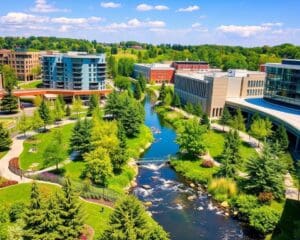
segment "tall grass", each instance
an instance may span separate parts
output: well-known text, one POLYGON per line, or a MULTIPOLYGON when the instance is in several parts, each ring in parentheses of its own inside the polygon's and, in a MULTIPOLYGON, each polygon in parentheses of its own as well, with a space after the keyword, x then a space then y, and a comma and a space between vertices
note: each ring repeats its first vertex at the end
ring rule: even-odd
POLYGON ((216 179, 212 179, 208 186, 208 192, 213 195, 214 198, 218 201, 225 201, 235 196, 236 196, 237 192, 238 192, 236 183, 233 180, 225 178, 214 178, 216 179))

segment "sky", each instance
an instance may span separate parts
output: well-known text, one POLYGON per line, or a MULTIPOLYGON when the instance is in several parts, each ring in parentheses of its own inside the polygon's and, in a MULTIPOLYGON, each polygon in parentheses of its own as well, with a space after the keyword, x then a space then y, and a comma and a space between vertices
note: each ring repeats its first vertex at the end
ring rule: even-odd
POLYGON ((94 40, 108 43, 133 40, 141 42, 157 44, 163 43, 200 45, 201 44, 238 45, 245 46, 277 45, 284 43, 291 43, 300 45, 300 0, 185 0, 181 1, 177 0, 87 0, 0 0, 0 36, 48 36, 67 37, 94 40))

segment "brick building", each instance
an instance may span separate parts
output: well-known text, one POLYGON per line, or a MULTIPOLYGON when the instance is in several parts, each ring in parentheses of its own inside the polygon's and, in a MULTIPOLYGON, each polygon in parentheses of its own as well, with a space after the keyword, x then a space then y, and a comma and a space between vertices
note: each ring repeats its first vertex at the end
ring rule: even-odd
POLYGON ((27 81, 34 80, 36 76, 33 74, 32 70, 37 67, 40 66, 40 53, 38 52, 31 52, 20 50, 15 51, 13 50, 9 50, 3 49, 1 50, 0 51, 0 65, 8 65, 15 69, 18 79, 23 81, 27 81))
POLYGON ((204 61, 174 61, 171 66, 177 71, 195 71, 208 70, 210 67, 208 63, 204 61))

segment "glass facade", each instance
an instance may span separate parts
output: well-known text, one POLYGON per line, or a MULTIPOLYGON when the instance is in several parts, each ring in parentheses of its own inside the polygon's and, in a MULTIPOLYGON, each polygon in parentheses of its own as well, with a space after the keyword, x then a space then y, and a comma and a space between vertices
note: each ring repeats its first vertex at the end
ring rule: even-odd
POLYGON ((266 66, 266 79, 264 93, 265 98, 285 103, 294 105, 300 107, 300 64, 295 66, 295 68, 291 67, 290 63, 287 68, 283 64, 276 66, 275 63, 273 67, 271 64, 266 66))

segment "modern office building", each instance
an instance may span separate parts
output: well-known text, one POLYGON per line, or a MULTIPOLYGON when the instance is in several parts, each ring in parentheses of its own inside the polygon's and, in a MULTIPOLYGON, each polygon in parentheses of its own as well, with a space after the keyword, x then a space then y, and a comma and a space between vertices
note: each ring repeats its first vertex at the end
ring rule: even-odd
POLYGON ((4 49, 0 50, 0 65, 8 65, 15 69, 18 79, 24 81, 28 81, 33 80, 37 77, 32 70, 37 67, 40 66, 40 53, 38 52, 30 52, 23 50, 9 50, 4 49))
POLYGON ((61 89, 76 90, 104 90, 106 82, 106 67, 105 56, 104 54, 96 55, 90 55, 86 53, 80 52, 69 52, 66 54, 51 54, 42 56, 42 60, 43 83, 45 88, 61 89))
POLYGON ((169 83, 173 82, 173 81, 175 70, 174 68, 169 65, 171 64, 164 64, 157 63, 153 64, 134 64, 134 78, 138 78, 140 75, 146 78, 146 79, 148 83, 152 82, 157 83, 163 83, 161 82, 169 83))
POLYGON ((210 67, 208 63, 204 61, 174 61, 171 66, 177 71, 195 71, 208 70, 210 67))
POLYGON ((201 104, 204 111, 212 118, 216 118, 221 117, 225 104, 227 98, 255 98, 262 97, 263 93, 265 74, 261 72, 257 72, 244 70, 228 70, 228 72, 223 72, 215 70, 205 72, 175 73, 175 93, 177 93, 183 103, 190 102, 194 104, 201 104))
POLYGON ((268 100, 274 101, 282 104, 296 106, 294 107, 300 108, 300 60, 287 59, 282 61, 282 63, 268 63, 264 65, 264 69, 266 73, 266 82, 264 94, 264 98, 268 100))

